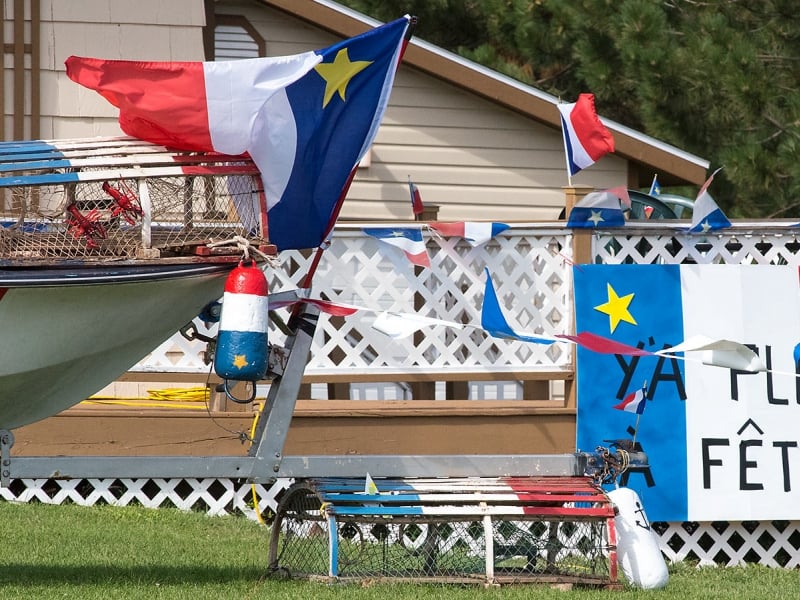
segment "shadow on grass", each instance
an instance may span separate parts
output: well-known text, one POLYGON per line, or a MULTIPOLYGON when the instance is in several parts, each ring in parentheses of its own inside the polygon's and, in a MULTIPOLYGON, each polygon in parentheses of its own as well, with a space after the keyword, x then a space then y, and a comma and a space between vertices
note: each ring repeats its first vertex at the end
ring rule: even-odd
POLYGON ((78 566, 60 565, 44 566, 39 564, 12 562, 0 563, 0 584, 29 585, 64 584, 85 585, 117 583, 158 584, 163 585, 192 583, 197 584, 226 584, 238 582, 255 582, 267 578, 267 569, 253 566, 243 567, 208 568, 196 566, 136 566, 126 567, 110 565, 87 564, 78 566))

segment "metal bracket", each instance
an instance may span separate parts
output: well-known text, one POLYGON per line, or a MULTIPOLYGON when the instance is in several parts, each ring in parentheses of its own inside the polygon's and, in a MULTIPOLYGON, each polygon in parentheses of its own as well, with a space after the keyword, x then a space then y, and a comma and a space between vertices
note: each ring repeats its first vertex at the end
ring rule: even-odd
POLYGON ((309 305, 294 321, 295 334, 287 339, 286 348, 282 349, 283 356, 279 359, 284 363, 281 374, 276 376, 271 387, 255 432, 254 443, 250 450, 249 455, 254 458, 252 477, 276 476, 280 471, 284 445, 293 413, 319 316, 319 308, 309 305))
POLYGON ((0 487, 8 487, 11 480, 11 457, 10 450, 14 443, 14 435, 8 430, 2 429, 0 432, 0 487))

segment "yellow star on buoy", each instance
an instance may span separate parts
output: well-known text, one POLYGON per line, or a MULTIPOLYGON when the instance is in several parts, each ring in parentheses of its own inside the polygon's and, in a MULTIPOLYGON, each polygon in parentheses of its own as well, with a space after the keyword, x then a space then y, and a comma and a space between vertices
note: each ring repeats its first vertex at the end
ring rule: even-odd
POLYGON ((233 366, 234 366, 240 369, 246 367, 248 363, 246 355, 242 354, 242 355, 234 355, 233 366))
POLYGON ((371 64, 373 61, 350 61, 347 48, 339 50, 333 62, 327 63, 320 63, 315 68, 316 72, 325 80, 326 84, 323 101, 323 108, 325 108, 337 91, 342 101, 345 101, 346 88, 351 78, 371 64))
POLYGON ((609 323, 612 334, 621 321, 637 325, 637 323, 630 313, 628 308, 634 296, 633 293, 620 297, 609 283, 607 285, 608 301, 593 308, 598 311, 609 315, 609 323))

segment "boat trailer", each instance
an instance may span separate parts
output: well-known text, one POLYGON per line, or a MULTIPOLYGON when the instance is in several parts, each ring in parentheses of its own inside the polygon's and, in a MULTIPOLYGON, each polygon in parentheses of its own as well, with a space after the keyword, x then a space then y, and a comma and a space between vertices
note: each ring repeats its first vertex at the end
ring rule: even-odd
MULTIPOLYGON (((535 582, 618 587, 615 518, 615 507, 602 489, 627 470, 645 468, 648 458, 620 440, 594 451, 557 455, 284 455, 284 447, 319 315, 319 307, 302 302, 291 318, 284 347, 270 346, 270 386, 247 456, 50 456, 12 457, 13 432, 0 429, 0 484, 7 486, 16 479, 189 478, 225 478, 250 483, 270 483, 281 477, 295 481, 282 495, 272 522, 268 568, 273 575, 337 580, 385 578, 395 580, 468 582, 488 584, 535 582)), ((269 299, 292 301, 294 292, 272 294, 269 299)))

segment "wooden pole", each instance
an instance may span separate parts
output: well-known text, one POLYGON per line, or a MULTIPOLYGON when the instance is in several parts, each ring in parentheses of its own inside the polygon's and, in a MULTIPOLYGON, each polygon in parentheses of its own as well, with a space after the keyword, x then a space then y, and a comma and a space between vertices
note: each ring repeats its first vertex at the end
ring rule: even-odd
MULTIPOLYGON (((414 400, 435 400, 435 381, 417 381, 409 383, 411 390, 412 396, 414 400)), ((431 204, 424 204, 422 213, 415 215, 415 222, 423 222, 436 221, 438 217, 439 206, 431 204)), ((420 313, 425 309, 425 300, 418 292, 414 297, 414 306, 415 312, 420 313)), ((421 331, 416 331, 413 335, 414 346, 418 346, 424 343, 425 334, 421 331)), ((425 269, 415 265, 414 270, 417 278, 423 277, 425 269)))
MULTIPOLYGON (((593 262, 592 255, 592 231, 588 229, 572 229, 573 236, 572 244, 572 254, 571 258, 577 269, 580 264, 588 264, 593 262)), ((565 188, 565 216, 567 220, 572 209, 581 199, 594 190, 594 187, 582 186, 570 186, 565 188)), ((573 355, 572 371, 574 375, 573 379, 565 381, 565 406, 577 410, 577 378, 576 355, 573 355)), ((573 334, 577 333, 574 329, 575 318, 574 305, 573 308, 573 334)))

